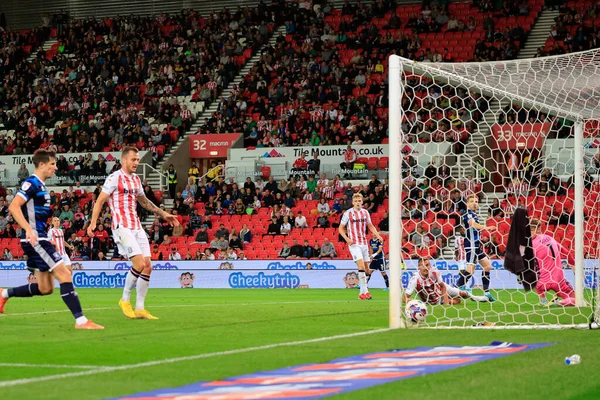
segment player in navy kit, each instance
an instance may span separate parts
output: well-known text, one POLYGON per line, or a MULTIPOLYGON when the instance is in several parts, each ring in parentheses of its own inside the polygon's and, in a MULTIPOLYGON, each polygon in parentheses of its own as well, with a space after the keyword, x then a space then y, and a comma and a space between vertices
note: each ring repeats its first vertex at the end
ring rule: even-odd
POLYGON ((83 314, 78 296, 73 286, 71 273, 65 265, 63 259, 47 236, 47 221, 53 215, 50 206, 50 196, 45 185, 45 181, 53 176, 57 170, 56 163, 56 156, 54 152, 38 149, 33 156, 35 170, 33 175, 25 179, 9 207, 9 212, 24 231, 20 238, 23 249, 28 258, 27 263, 28 269, 36 273, 37 283, 31 283, 23 286, 1 290, 0 297, 0 313, 4 312, 5 303, 12 297, 28 297, 50 295, 54 289, 54 279, 58 280, 62 299, 72 313, 76 320, 75 329, 105 329, 86 318, 83 314))
POLYGON ((371 257, 371 262, 369 266, 369 271, 367 274, 367 284, 370 280, 374 270, 379 270, 386 284, 386 289, 383 290, 389 290, 389 280, 388 276, 386 272, 386 263, 383 245, 383 242, 375 238, 370 239, 371 257))
POLYGON ((489 291, 490 281, 490 272, 492 268, 490 260, 484 252, 480 240, 480 234, 482 230, 486 230, 491 233, 497 229, 495 227, 487 226, 480 223, 476 212, 478 208, 479 198, 473 194, 467 198, 467 210, 462 217, 462 221, 465 232, 464 247, 466 255, 466 269, 460 271, 460 275, 457 284, 460 290, 464 290, 466 285, 474 272, 478 263, 483 267, 482 278, 482 283, 485 295, 491 303, 496 300, 489 291))

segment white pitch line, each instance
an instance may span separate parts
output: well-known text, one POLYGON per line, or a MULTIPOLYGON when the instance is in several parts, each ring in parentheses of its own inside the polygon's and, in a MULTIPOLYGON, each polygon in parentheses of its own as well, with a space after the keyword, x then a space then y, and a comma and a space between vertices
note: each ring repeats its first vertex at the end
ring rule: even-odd
POLYGON ((46 376, 5 381, 0 381, 0 387, 8 387, 54 380, 94 375, 109 372, 129 370, 160 365, 200 359, 246 353, 255 351, 266 350, 282 347, 287 347, 328 341, 362 336, 391 331, 390 327, 366 331, 322 337, 311 339, 287 342, 237 349, 172 358, 120 366, 108 367, 99 367, 96 369, 78 372, 50 375, 46 376))
MULTIPOLYGON (((318 303, 322 304, 331 303, 344 303, 353 301, 355 299, 350 299, 346 300, 335 300, 323 301, 317 300, 286 302, 266 302, 244 303, 224 303, 202 304, 169 305, 150 306, 151 309, 160 308, 165 308, 206 307, 235 306, 271 305, 284 305, 297 304, 318 303)), ((67 308, 59 310, 38 311, 36 312, 0 314, 0 318, 17 316, 41 315, 70 312, 67 308)), ((113 307, 84 308, 83 312, 93 311, 118 310, 117 306, 113 307)), ((388 303, 388 300, 373 300, 369 303, 376 303, 380 302, 384 303, 388 303)))
POLYGON ((38 364, 16 363, 0 363, 0 367, 19 367, 42 368, 46 368, 69 369, 96 369, 110 367, 108 366, 103 366, 81 365, 65 365, 43 364, 38 364))

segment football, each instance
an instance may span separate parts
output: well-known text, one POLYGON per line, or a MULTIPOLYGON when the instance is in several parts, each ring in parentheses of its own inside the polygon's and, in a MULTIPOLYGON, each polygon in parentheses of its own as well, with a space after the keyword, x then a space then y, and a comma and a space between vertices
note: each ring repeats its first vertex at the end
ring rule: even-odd
POLYGON ((415 323, 424 322, 426 318, 427 314, 427 307, 425 303, 419 300, 410 300, 406 305, 405 312, 407 319, 415 323))

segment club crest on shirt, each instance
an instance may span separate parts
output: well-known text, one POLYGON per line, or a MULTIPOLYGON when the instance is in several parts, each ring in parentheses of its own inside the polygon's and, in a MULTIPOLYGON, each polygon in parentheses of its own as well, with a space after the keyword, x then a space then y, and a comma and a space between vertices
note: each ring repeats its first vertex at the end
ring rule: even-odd
POLYGON ((21 190, 25 192, 31 187, 31 183, 29 182, 24 182, 21 187, 21 190))

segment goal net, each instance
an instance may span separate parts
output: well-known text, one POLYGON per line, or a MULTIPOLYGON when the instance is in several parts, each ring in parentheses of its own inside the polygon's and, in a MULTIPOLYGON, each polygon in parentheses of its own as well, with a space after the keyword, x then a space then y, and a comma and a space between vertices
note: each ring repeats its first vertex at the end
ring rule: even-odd
MULTIPOLYGON (((597 309, 597 278, 600 229, 600 138, 598 119, 600 115, 600 55, 597 50, 554 57, 486 63, 418 63, 395 56, 390 57, 390 154, 401 154, 398 158, 390 157, 390 241, 401 246, 390 246, 390 265, 393 284, 390 289, 390 323, 391 327, 414 326, 404 311, 405 289, 413 278, 410 298, 428 302, 428 315, 420 327, 460 327, 553 328, 586 327, 597 309), (536 255, 544 257, 543 262, 530 263, 531 273, 518 277, 504 268, 506 252, 516 248, 508 240, 513 214, 526 210, 528 219, 540 223, 536 235, 548 235, 555 239, 560 247, 549 247, 543 236, 534 241, 545 244, 536 255), (444 296, 427 288, 438 277, 456 298, 449 297, 450 306, 436 305, 444 296), (428 279, 419 273, 418 259, 428 260, 431 267, 428 279), (469 220, 478 220, 486 229, 478 229, 469 220), (477 266, 473 274, 469 274, 470 264, 477 266)), ((535 253, 524 252, 525 259, 535 253)))

